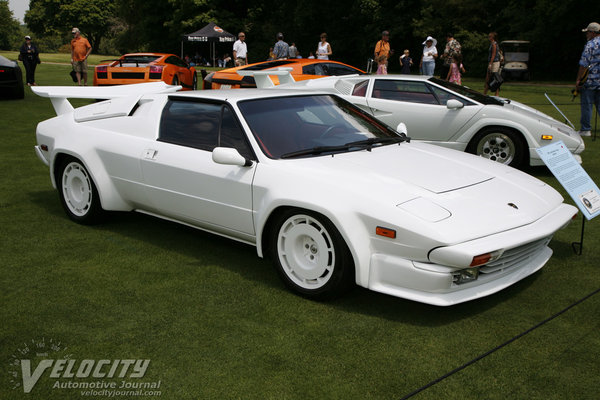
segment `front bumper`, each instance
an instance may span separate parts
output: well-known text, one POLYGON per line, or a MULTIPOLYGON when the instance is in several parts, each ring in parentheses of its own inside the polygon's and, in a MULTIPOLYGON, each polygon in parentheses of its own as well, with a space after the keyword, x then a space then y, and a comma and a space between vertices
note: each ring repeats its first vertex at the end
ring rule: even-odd
POLYGON ((416 262, 396 255, 377 253, 371 255, 368 288, 375 291, 428 304, 439 306, 448 306, 480 298, 497 292, 519 281, 541 269, 551 257, 552 251, 547 245, 554 232, 568 224, 577 211, 575 207, 564 204, 532 224, 461 244, 439 248, 432 251, 430 257, 431 263, 416 262), (473 256, 494 250, 504 250, 504 255, 497 261, 481 267, 481 272, 477 280, 457 285, 453 281, 453 273, 468 266, 473 256))

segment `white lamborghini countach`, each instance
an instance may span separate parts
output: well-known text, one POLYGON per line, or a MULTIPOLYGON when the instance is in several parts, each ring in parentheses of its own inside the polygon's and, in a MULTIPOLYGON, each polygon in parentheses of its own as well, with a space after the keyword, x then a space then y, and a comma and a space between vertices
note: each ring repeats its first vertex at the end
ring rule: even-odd
POLYGON ((50 98, 58 115, 38 124, 36 154, 50 168, 50 177, 69 218, 81 224, 99 223, 106 211, 136 211, 182 223, 255 246, 260 257, 269 255, 284 283, 295 292, 314 299, 332 298, 356 284, 372 290, 433 305, 447 306, 490 295, 540 270, 553 254, 548 245, 554 233, 574 217, 577 208, 563 203, 561 195, 548 185, 513 168, 472 155, 423 143, 416 143, 336 95, 294 90, 257 90, 175 92, 176 87, 155 83, 120 88, 32 87, 36 94, 50 98), (108 100, 73 109, 67 98, 107 98, 108 100))

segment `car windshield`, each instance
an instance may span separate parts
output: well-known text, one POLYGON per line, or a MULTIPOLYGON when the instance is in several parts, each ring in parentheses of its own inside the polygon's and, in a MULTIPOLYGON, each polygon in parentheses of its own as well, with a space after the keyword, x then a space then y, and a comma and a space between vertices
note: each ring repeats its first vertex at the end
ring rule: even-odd
POLYGON ((459 85, 447 81, 432 77, 428 80, 437 84, 453 91, 461 95, 469 98, 473 100, 482 104, 489 105, 503 105, 503 102, 495 98, 488 96, 464 86, 459 85))
POLYGON ((284 158, 307 157, 366 149, 370 150, 374 147, 401 142, 408 139, 344 100, 330 95, 305 95, 301 96, 280 97, 248 100, 238 103, 240 110, 262 150, 269 158, 284 158))

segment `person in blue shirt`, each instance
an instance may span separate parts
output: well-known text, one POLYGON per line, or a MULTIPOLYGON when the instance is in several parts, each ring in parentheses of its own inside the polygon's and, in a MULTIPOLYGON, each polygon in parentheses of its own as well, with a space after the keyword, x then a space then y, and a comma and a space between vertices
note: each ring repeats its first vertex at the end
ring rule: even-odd
POLYGON ((287 59, 289 56, 289 45, 283 40, 284 36, 280 31, 277 35, 277 40, 278 40, 275 44, 273 48, 273 52, 275 56, 275 59, 287 59))
POLYGON ((600 23, 592 22, 582 31, 586 33, 586 37, 587 41, 582 53, 579 63, 579 68, 576 82, 576 86, 579 90, 581 94, 581 98, 580 102, 581 106, 581 129, 578 133, 582 136, 591 136, 591 118, 594 104, 598 113, 600 113, 600 23), (587 79, 583 79, 587 71, 587 79))

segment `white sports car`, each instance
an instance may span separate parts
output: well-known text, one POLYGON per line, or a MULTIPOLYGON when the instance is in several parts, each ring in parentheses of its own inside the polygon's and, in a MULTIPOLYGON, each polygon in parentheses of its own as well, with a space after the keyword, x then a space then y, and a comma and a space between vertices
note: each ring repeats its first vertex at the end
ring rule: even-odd
MULTIPOLYGON (((539 111, 518 102, 484 95, 469 88, 431 77, 408 75, 372 75, 368 76, 351 76, 322 78, 281 85, 276 88, 291 88, 319 90, 339 95, 391 126, 395 127, 401 122, 405 123, 409 135, 415 139, 474 154, 515 167, 527 165, 544 165, 535 149, 561 139, 581 164, 580 154, 585 148, 583 140, 573 128, 539 111)), ((256 80, 264 86, 272 86, 268 81, 256 80)))
POLYGON ((356 284, 383 293, 435 305, 451 305, 493 294, 542 268, 553 252, 548 246, 552 236, 578 213, 552 187, 515 169, 479 157, 410 140, 339 97, 323 93, 260 89, 171 93, 175 88, 160 83, 121 88, 32 87, 37 94, 51 98, 58 116, 38 124, 36 154, 50 169, 50 176, 68 216, 77 223, 97 223, 106 210, 137 211, 186 224, 256 246, 258 256, 269 255, 286 286, 305 296, 321 300, 338 294, 356 284), (66 97, 108 98, 109 100, 73 109, 66 97))

